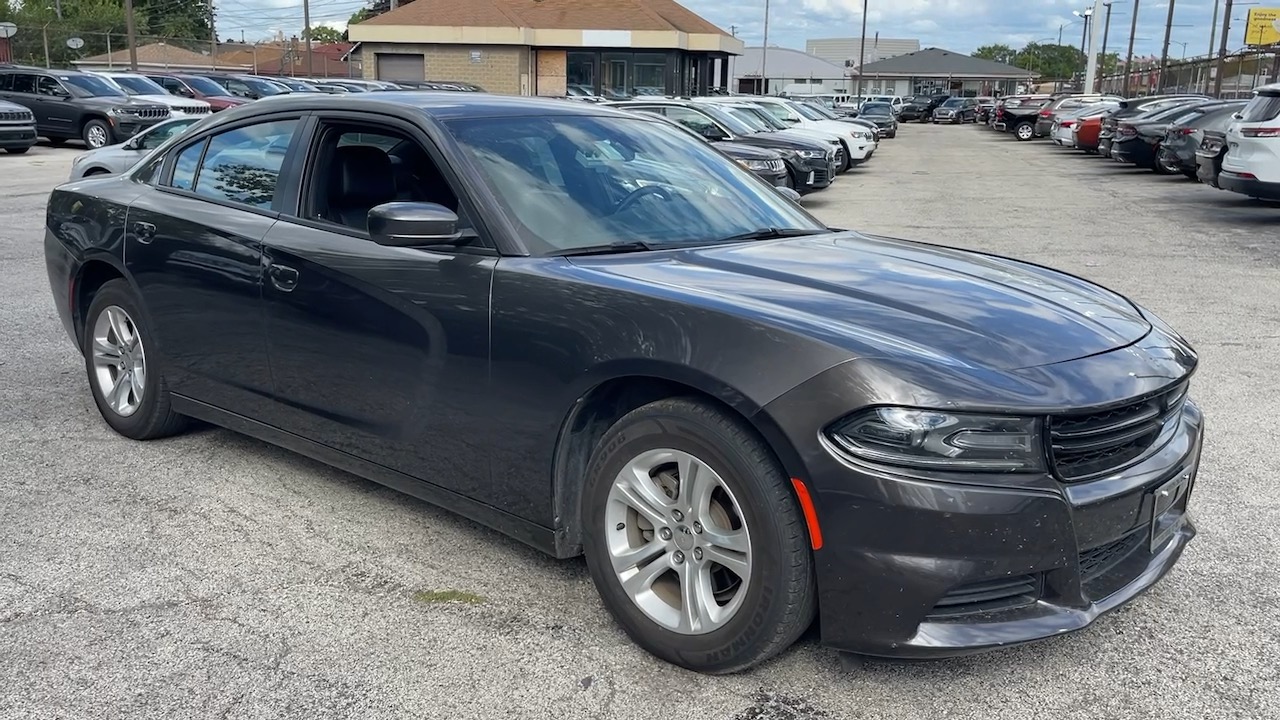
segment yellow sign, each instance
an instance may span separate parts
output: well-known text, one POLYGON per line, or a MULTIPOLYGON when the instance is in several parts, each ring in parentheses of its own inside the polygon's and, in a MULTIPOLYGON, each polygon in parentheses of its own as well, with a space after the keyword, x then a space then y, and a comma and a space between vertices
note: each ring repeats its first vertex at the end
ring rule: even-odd
POLYGON ((1255 8, 1249 10, 1244 43, 1248 46, 1265 46, 1280 43, 1280 8, 1255 8))

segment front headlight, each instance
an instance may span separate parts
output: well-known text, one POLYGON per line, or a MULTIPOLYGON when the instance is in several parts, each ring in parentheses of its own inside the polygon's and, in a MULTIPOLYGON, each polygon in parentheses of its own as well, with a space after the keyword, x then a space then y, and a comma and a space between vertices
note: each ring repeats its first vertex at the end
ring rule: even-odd
POLYGON ((798 150, 797 152, 800 157, 807 159, 825 159, 827 155, 825 151, 821 150, 798 150))
POLYGON ((874 463, 921 469, 973 472, 1031 472, 1044 470, 1046 465, 1042 440, 1041 422, 1038 418, 976 415, 897 407, 878 407, 860 412, 833 425, 825 434, 838 450, 855 458, 874 463))
POLYGON ((744 167, 752 171, 763 172, 769 171, 773 169, 771 162, 767 160, 749 159, 739 159, 738 163, 744 167))

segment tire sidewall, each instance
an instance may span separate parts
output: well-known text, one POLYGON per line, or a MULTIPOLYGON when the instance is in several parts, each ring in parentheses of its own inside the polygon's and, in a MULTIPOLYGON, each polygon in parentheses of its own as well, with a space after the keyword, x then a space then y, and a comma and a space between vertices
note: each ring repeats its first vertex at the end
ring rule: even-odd
POLYGON ((149 323, 129 286, 122 280, 114 280, 105 284, 94 297, 86 314, 81 347, 86 373, 93 399, 105 422, 120 434, 133 437, 143 433, 157 412, 157 405, 160 401, 160 365, 149 323), (96 381, 92 355, 93 329, 100 314, 107 306, 119 306, 128 314, 141 337, 147 370, 143 401, 135 412, 127 417, 119 415, 107 404, 96 381))
POLYGON ((676 413, 665 413, 612 429, 605 435, 590 465, 588 485, 583 496, 584 550, 593 581, 626 632, 635 642, 653 654, 679 665, 710 671, 741 666, 743 656, 754 656, 753 649, 768 645, 775 638, 774 631, 786 608, 786 594, 780 583, 784 574, 782 533, 774 514, 761 511, 769 502, 761 475, 772 471, 782 475, 780 468, 754 468, 740 453, 730 449, 731 440, 720 436, 716 429, 676 413), (603 515, 612 482, 628 461, 653 448, 670 448, 690 453, 714 469, 730 487, 744 517, 750 535, 752 570, 746 597, 736 615, 725 626, 705 635, 684 635, 665 629, 649 619, 622 589, 613 569, 603 534, 603 515), (715 438, 709 442, 694 433, 715 438))

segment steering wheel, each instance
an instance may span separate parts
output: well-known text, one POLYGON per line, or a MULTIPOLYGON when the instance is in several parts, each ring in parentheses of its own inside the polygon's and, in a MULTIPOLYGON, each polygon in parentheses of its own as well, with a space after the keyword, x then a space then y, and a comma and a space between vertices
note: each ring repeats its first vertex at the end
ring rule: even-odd
POLYGON ((636 202, 644 197, 651 196, 661 197, 665 200, 671 199, 671 195, 669 189, 663 186, 657 185, 646 185, 640 187, 633 191, 617 204, 612 214, 617 214, 627 209, 636 202))

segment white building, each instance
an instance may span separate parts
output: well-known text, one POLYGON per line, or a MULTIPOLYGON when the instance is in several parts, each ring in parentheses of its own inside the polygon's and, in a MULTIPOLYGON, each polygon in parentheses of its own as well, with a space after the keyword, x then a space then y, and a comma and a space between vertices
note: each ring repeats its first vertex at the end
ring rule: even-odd
POLYGON ((745 47, 742 55, 729 61, 732 80, 730 87, 733 91, 754 94, 777 94, 785 92, 791 94, 847 93, 853 84, 849 77, 849 71, 841 64, 837 65, 809 54, 793 49, 770 46, 765 53, 763 47, 745 47), (767 63, 767 84, 761 81, 767 63))
MULTIPOLYGON (((849 38, 823 38, 806 40, 806 52, 835 65, 856 68, 862 56, 860 52, 860 36, 849 38)), ((895 39, 873 36, 866 37, 866 48, 865 63, 870 63, 919 51, 921 47, 919 39, 895 39)))

